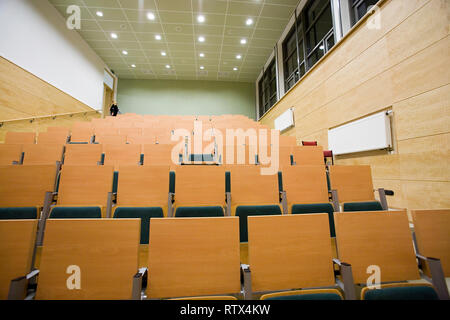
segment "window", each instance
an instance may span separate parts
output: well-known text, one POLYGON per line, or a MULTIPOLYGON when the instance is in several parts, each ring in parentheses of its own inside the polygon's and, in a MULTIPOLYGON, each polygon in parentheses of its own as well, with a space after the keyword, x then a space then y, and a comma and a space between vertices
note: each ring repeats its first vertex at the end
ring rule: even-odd
POLYGON ((283 44, 284 71, 285 87, 287 92, 299 79, 298 67, 297 44, 296 30, 295 26, 294 26, 287 37, 283 44))
POLYGON ((352 25, 356 24, 368 11, 368 10, 378 2, 378 0, 351 0, 352 2, 352 25))
POLYGON ((276 103, 277 99, 277 91, 276 74, 276 70, 275 59, 273 59, 268 68, 264 70, 263 75, 258 84, 259 94, 259 117, 261 117, 276 103))
POLYGON ((311 67, 315 65, 326 52, 333 47, 335 43, 332 12, 330 0, 311 0, 296 19, 296 23, 283 42, 283 57, 285 88, 287 92, 311 67))
POLYGON ((306 9, 305 18, 306 16, 306 39, 307 55, 308 69, 315 65, 319 59, 334 46, 333 20, 330 0, 321 0, 317 1, 312 1, 306 9))

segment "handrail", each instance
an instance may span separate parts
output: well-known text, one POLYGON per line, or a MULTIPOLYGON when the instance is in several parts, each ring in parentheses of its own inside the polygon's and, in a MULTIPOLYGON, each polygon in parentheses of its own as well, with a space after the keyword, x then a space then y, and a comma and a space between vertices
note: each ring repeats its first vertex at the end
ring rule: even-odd
POLYGON ((72 116, 78 114, 85 114, 95 112, 95 113, 99 113, 99 111, 97 110, 89 110, 85 111, 75 112, 56 114, 52 115, 38 116, 26 118, 13 119, 5 120, 0 120, 1 125, 2 124, 8 122, 22 121, 27 120, 31 120, 33 121, 37 119, 47 118, 63 116, 70 115, 72 116))

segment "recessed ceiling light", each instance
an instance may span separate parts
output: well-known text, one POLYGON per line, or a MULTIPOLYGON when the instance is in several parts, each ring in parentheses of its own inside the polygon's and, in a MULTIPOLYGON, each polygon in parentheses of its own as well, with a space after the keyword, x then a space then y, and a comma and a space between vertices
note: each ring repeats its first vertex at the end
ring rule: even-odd
POLYGON ((204 53, 200 53, 199 56, 202 58, 205 56, 204 53))
POLYGON ((155 16, 152 12, 148 12, 147 15, 148 20, 155 20, 155 16))
POLYGON ((236 71, 239 69, 236 67, 234 67, 233 70, 236 71))
POLYGON ((169 65, 164 66, 168 69, 170 69, 172 67, 169 65))
POLYGON ((111 35, 111 38, 116 39, 118 38, 118 35, 115 33, 111 33, 110 37, 111 35))
POLYGON ((246 25, 252 25, 253 24, 253 20, 250 18, 249 17, 246 21, 246 25))
POLYGON ((204 42, 205 40, 206 39, 202 36, 199 36, 198 39, 199 42, 204 42))
POLYGON ((203 15, 199 15, 197 18, 197 20, 200 24, 201 23, 205 22, 205 17, 203 15))
POLYGON ((124 50, 121 52, 125 55, 128 55, 128 52, 125 50, 124 50))
POLYGON ((166 52, 162 51, 161 54, 162 56, 166 56, 166 52))
POLYGON ((248 41, 244 38, 240 40, 241 45, 242 44, 246 44, 247 42, 248 41))
POLYGON ((200 69, 203 70, 204 68, 204 66, 200 66, 200 69))
POLYGON ((236 54, 236 59, 241 59, 242 57, 239 53, 237 56, 236 54))
POLYGON ((157 34, 159 35, 155 35, 155 39, 157 40, 161 40, 161 35, 157 34))
POLYGON ((97 11, 96 14, 97 16, 102 17, 103 17, 103 12, 101 11, 97 11))
POLYGON ((131 65, 132 68, 136 68, 136 65, 134 64, 131 65))

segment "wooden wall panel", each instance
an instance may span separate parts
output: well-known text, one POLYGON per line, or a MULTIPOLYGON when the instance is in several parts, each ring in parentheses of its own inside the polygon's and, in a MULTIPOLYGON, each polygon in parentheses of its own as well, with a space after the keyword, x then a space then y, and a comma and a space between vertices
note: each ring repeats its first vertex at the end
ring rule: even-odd
POLYGON ((447 50, 450 46, 448 16, 450 4, 447 0, 430 0, 416 1, 388 0, 381 5, 381 29, 369 29, 364 21, 339 43, 259 121, 263 124, 273 128, 274 119, 290 107, 294 107, 295 127, 282 134, 295 135, 299 143, 303 140, 317 140, 324 148, 328 148, 328 129, 388 108, 393 110, 394 151, 373 151, 337 157, 336 164, 371 164, 375 186, 395 190, 395 196, 387 198, 390 205, 397 208, 437 208, 450 207, 449 199, 450 169, 449 163, 450 95, 449 85, 450 75, 450 57, 447 50))
POLYGON ((3 142, 7 131, 26 131, 39 132, 46 131, 47 126, 63 126, 70 127, 74 121, 87 121, 101 116, 95 110, 16 65, 0 56, 0 142, 3 142), (54 120, 52 115, 64 114, 66 113, 77 113, 70 116, 71 115, 57 116, 54 120), (29 118, 35 117, 46 117, 34 119, 31 123, 29 118), (16 119, 27 119, 9 122, 7 121, 16 119))

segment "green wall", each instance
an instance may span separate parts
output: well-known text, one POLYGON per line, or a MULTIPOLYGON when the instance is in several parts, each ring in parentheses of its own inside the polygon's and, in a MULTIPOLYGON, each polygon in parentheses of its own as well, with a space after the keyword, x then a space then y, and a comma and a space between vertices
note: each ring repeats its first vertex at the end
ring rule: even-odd
POLYGON ((243 114, 255 120, 255 83, 233 82, 205 81, 163 80, 141 80, 119 79, 118 86, 118 105, 122 113, 153 114, 180 115, 210 115, 233 114, 243 114))

